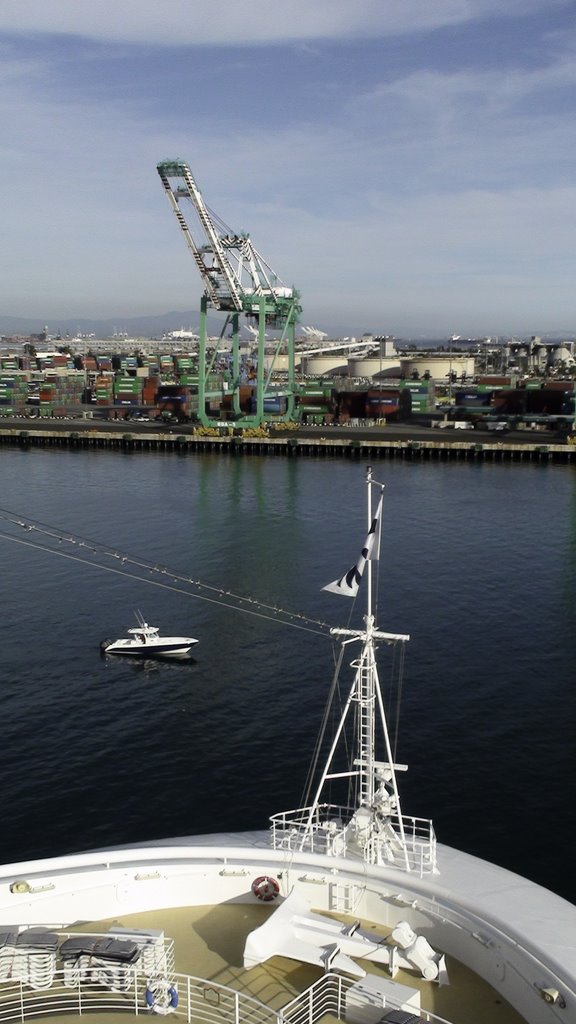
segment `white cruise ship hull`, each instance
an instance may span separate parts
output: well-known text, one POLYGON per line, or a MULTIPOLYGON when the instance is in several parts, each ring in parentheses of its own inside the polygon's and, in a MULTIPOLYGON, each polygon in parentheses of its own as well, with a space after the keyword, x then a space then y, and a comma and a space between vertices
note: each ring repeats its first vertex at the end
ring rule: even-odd
POLYGON ((435 947, 461 962, 486 981, 530 1024, 559 1020, 576 1024, 576 909, 562 898, 508 871, 448 847, 438 846, 439 873, 420 877, 394 868, 367 865, 359 859, 275 851, 270 848, 268 832, 178 838, 135 847, 119 848, 6 866, 0 869, 0 927, 67 927, 79 920, 88 921, 173 908, 256 901, 251 886, 256 877, 269 874, 279 880, 280 899, 296 889, 320 912, 345 912, 387 928, 406 920, 435 947), (558 994, 558 1003, 549 1005, 546 993, 558 994))

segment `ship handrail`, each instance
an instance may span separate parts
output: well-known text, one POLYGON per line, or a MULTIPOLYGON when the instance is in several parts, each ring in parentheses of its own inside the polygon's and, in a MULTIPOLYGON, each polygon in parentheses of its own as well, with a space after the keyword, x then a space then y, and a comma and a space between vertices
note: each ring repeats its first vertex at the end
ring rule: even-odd
MULTIPOLYGON (((270 817, 271 841, 274 850, 302 851, 343 855, 350 854, 348 835, 348 827, 357 809, 327 803, 276 813, 270 817)), ((402 844, 402 854, 398 856, 398 866, 407 868, 406 857, 409 861, 408 869, 421 875, 436 871, 437 844, 432 820, 408 815, 392 813, 386 819, 402 844)), ((378 863, 377 837, 371 839, 366 847, 365 859, 373 863, 378 863)))
MULTIPOLYGON (((51 986, 33 988, 22 980, 0 980, 0 1020, 3 1024, 65 1014, 81 1016, 92 1013, 126 1013, 135 1016, 150 1014, 150 1005, 147 999, 149 976, 137 966, 114 967, 114 989, 104 981, 96 982, 79 979, 76 985, 65 984, 64 968, 54 971, 51 986)), ((177 993, 177 1011, 179 1019, 196 1024, 259 1024, 281 1024, 282 1015, 254 997, 211 980, 175 972, 167 980, 172 991, 177 993)))
MULTIPOLYGON (((312 824, 323 825, 320 816, 317 812, 322 811, 334 815, 334 820, 348 820, 356 813, 357 808, 341 805, 325 803, 319 805, 293 809, 276 813, 270 817, 270 821, 275 824, 282 822, 307 825, 311 823, 310 815, 313 810, 316 821, 312 820, 312 824)), ((405 828, 407 824, 412 823, 411 832, 415 835, 425 835, 433 831, 432 820, 406 814, 398 815, 393 813, 388 816, 393 823, 399 823, 401 818, 405 828)))
MULTIPOLYGON (((281 1017, 283 1024, 314 1024, 327 1014, 344 1021, 346 1017, 346 995, 356 980, 334 972, 328 972, 310 986, 296 996, 282 1008, 281 1017)), ((420 1020, 436 1024, 453 1024, 448 1019, 420 1008, 418 1012, 420 1020)), ((387 1005, 383 1009, 401 1009, 391 1000, 387 1000, 387 1005)), ((374 1011, 372 1005, 369 1010, 374 1011)))
MULTIPOLYGON (((171 988, 178 994, 177 1016, 189 1024, 299 1024, 317 1024, 327 1013, 345 1021, 346 995, 354 980, 333 972, 327 972, 305 990, 294 997, 279 1010, 275 1011, 255 997, 212 980, 175 972, 169 979, 171 988)), ((116 968, 116 980, 122 991, 101 984, 87 983, 81 980, 73 987, 64 985, 64 969, 57 969, 50 988, 32 989, 22 981, 0 980, 0 1022, 4 1024, 65 1014, 83 1016, 92 1013, 125 1013, 132 1016, 149 1015, 150 1006, 146 998, 148 982, 147 975, 137 967, 116 968)), ((420 1009, 420 1019, 431 1024, 452 1024, 448 1020, 429 1011, 420 1009)), ((391 1000, 388 1009, 398 1009, 391 1000)))

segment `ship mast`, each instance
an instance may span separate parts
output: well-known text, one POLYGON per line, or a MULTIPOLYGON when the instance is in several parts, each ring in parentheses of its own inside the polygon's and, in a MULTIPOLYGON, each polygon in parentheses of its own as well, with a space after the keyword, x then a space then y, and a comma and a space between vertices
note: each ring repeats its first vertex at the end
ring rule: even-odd
POLYGON ((397 779, 397 772, 407 770, 407 766, 394 761, 379 675, 376 655, 379 645, 406 645, 410 635, 385 632, 377 628, 374 615, 373 586, 373 562, 378 557, 383 485, 374 481, 370 466, 367 471, 368 537, 359 562, 340 580, 324 589, 347 595, 347 587, 355 595, 365 568, 367 577, 366 608, 361 629, 334 628, 329 632, 341 642, 342 660, 352 644, 360 644, 360 651, 350 664, 354 671, 354 678, 322 772, 310 805, 302 809, 272 816, 273 841, 275 848, 308 849, 333 855, 357 855, 370 863, 395 865, 407 871, 417 870, 421 873, 435 869, 435 839, 431 822, 402 815, 397 779), (354 806, 338 806, 325 802, 325 791, 330 784, 346 778, 355 786, 354 806), (350 714, 355 716, 353 757, 345 771, 337 770, 336 757, 344 739, 346 723, 350 714), (376 485, 381 491, 376 515, 373 511, 373 489, 376 485), (377 740, 382 744, 382 760, 377 756, 377 740))

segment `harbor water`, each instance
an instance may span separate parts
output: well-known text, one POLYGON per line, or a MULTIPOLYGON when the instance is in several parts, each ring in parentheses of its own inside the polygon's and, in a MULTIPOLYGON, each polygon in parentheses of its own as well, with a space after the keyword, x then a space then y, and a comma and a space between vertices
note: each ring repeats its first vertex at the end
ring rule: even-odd
MULTIPOLYGON (((325 636, 231 608, 215 593, 209 601, 114 572, 87 565, 65 544, 59 555, 13 537, 0 536, 2 575, 2 685, 0 689, 0 776, 4 798, 0 859, 4 862, 171 836, 266 827, 268 814, 298 806, 332 676, 332 646, 325 636), (199 638, 190 663, 138 662, 101 657, 100 641, 125 635, 138 610, 163 632, 199 638)), ((502 864, 576 901, 570 857, 576 799, 573 746, 575 732, 576 478, 571 466, 393 462, 376 465, 375 476, 385 484, 384 523, 379 574, 378 624, 388 631, 410 633, 397 757, 411 767, 400 779, 404 813, 433 818, 439 841, 502 864)), ((320 590, 354 563, 366 533, 365 463, 120 452, 3 449, 0 453, 2 508, 214 585, 337 625, 347 625, 352 602, 320 590)))

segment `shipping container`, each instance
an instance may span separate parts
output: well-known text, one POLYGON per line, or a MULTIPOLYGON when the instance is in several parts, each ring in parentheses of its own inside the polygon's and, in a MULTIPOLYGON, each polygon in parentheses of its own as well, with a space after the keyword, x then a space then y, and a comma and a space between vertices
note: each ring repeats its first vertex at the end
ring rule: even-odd
POLYGON ((468 389, 464 391, 456 391, 453 397, 455 405, 460 408, 486 408, 490 407, 494 393, 492 390, 484 391, 479 391, 476 389, 468 389))
POLYGON ((509 375, 483 375, 477 377, 477 384, 494 388, 510 388, 514 386, 515 378, 509 375))
POLYGON ((364 416, 366 400, 366 391, 344 391, 338 392, 336 398, 338 419, 342 422, 346 422, 352 418, 356 419, 364 416))
POLYGON ((333 402, 333 389, 311 389, 297 396, 297 402, 300 409, 303 405, 312 406, 332 407, 333 402))
MULTIPOLYGON (((263 408, 264 414, 277 415, 284 415, 287 410, 287 402, 286 397, 276 397, 268 396, 263 399, 263 408)), ((253 396, 251 400, 250 407, 253 414, 257 412, 257 397, 253 396)))
POLYGON ((527 397, 527 406, 526 411, 529 414, 548 415, 568 415, 574 411, 574 396, 572 391, 566 392, 547 388, 543 388, 537 391, 529 391, 527 397))
POLYGON ((493 409, 501 414, 512 415, 521 415, 525 413, 527 407, 528 393, 523 389, 502 389, 494 394, 493 404, 493 409))
POLYGON ((410 391, 405 388, 390 388, 388 389, 370 389, 366 392, 364 414, 365 418, 374 419, 389 419, 394 420, 406 418, 410 416, 412 404, 410 391))
POLYGON ((303 404, 299 404, 298 410, 301 415, 306 417, 309 422, 311 417, 320 416, 322 418, 330 412, 329 406, 303 404))
POLYGON ((435 391, 435 381, 428 381, 420 379, 416 380, 405 380, 399 380, 394 382, 394 386, 401 388, 406 388, 413 393, 426 393, 435 391))

